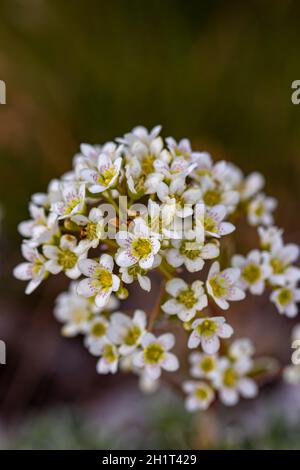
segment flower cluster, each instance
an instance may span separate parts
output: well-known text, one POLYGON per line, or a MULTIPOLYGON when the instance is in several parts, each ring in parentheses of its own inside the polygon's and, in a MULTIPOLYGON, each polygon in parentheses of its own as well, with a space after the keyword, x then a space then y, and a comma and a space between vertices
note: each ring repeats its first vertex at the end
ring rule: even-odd
POLYGON ((62 272, 73 281, 69 291, 58 296, 54 314, 64 325, 62 331, 65 336, 84 335, 84 344, 92 354, 98 357, 97 368, 98 373, 114 373, 120 368, 137 373, 143 390, 153 390, 165 376, 162 371, 172 372, 179 369, 173 327, 177 322, 188 350, 195 350, 190 355, 192 378, 201 380, 187 381, 183 362, 176 376, 182 377, 179 384, 188 395, 186 406, 190 410, 207 408, 217 394, 225 405, 235 405, 239 396, 250 397, 256 395, 256 385, 252 377, 255 363, 252 357, 253 348, 249 340, 234 341, 230 346, 227 341, 233 334, 233 329, 221 313, 229 309, 231 302, 244 300, 247 291, 257 296, 269 289, 270 298, 280 313, 292 317, 296 315, 300 292, 297 286, 300 276, 300 269, 293 264, 298 259, 299 249, 295 244, 284 244, 281 230, 273 226, 273 213, 277 202, 263 193, 264 179, 258 172, 245 177, 238 167, 226 161, 214 162, 208 152, 194 152, 187 138, 177 142, 172 138, 162 139, 159 125, 150 131, 138 126, 122 137, 101 146, 82 144, 79 153, 74 156, 72 170, 49 184, 47 192, 34 194, 29 206, 31 219, 19 224, 19 232, 24 238, 21 250, 26 261, 14 269, 14 276, 27 282, 26 293, 30 293, 48 277, 62 272), (161 274, 161 291, 153 311, 136 310, 131 313, 115 311, 123 300, 138 286, 147 292, 151 291, 150 273, 155 270, 161 274), (240 217, 244 217, 257 232, 260 244, 245 256, 237 255, 234 248, 235 232, 240 217), (189 283, 183 279, 186 272, 194 279, 189 283))

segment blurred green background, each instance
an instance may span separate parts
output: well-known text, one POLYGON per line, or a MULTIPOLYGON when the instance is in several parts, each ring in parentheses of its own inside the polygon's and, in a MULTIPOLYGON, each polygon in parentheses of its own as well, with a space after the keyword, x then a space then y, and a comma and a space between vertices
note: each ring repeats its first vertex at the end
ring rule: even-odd
MULTIPOLYGON (((7 340, 10 355, 7 367, 0 369, 0 410, 4 420, 24 420, 33 409, 39 410, 63 403, 68 410, 73 402, 88 402, 101 394, 103 383, 95 376, 94 363, 78 343, 59 338, 59 328, 52 317, 53 298, 64 285, 49 284, 30 299, 24 299, 23 286, 11 278, 11 269, 20 259, 19 248, 20 238, 15 227, 19 221, 27 218, 27 206, 31 193, 45 190, 50 179, 58 176, 70 168, 71 159, 81 142, 101 143, 122 134, 139 123, 151 127, 159 123, 163 125, 163 134, 190 138, 195 148, 210 151, 216 159, 226 158, 240 165, 245 172, 256 170, 263 172, 267 180, 267 191, 279 199, 278 224, 285 227, 290 240, 300 241, 299 203, 300 187, 300 107, 291 103, 291 83, 300 77, 299 43, 300 2, 295 0, 207 1, 154 0, 150 1, 124 0, 99 1, 93 0, 0 0, 0 79, 5 80, 7 88, 7 104, 0 107, 0 199, 4 215, 1 237, 2 255, 0 265, 2 280, 0 288, 0 336, 7 340), (86 371, 85 391, 79 390, 74 374, 79 374, 82 369, 86 371), (58 363, 62 354, 66 360, 62 366, 58 363), (33 366, 28 375, 28 360, 33 366), (40 363, 35 363, 38 350, 40 363), (43 362, 43 351, 48 358, 43 362)), ((120 388, 115 379, 107 379, 108 387, 120 388)), ((44 445, 33 436, 30 445, 44 445)), ((180 429, 180 417, 174 426, 180 429)), ((56 420, 51 417, 49 427, 56 420)))

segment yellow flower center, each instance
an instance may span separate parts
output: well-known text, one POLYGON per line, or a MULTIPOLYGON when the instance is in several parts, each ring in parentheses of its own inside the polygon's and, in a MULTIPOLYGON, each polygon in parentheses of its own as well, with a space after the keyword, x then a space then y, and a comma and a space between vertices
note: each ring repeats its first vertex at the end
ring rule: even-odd
POLYGON ((200 363, 200 368, 201 368, 203 372, 207 373, 210 372, 215 369, 215 360, 214 358, 210 356, 207 356, 203 358, 200 363))
POLYGON ((284 264, 280 259, 276 258, 272 258, 270 262, 271 265, 273 270, 274 274, 281 274, 283 273, 285 269, 285 265, 284 264))
POLYGON ((291 290, 287 288, 282 288, 284 289, 281 289, 277 297, 278 302, 283 306, 288 305, 293 299, 293 294, 291 290))
POLYGON ((209 394, 207 389, 203 387, 200 387, 196 388, 194 393, 195 393, 196 398, 202 401, 208 399, 209 394))
POLYGON ((220 276, 215 276, 210 279, 209 282, 213 292, 213 295, 218 298, 220 298, 225 297, 227 293, 227 289, 225 281, 225 279, 218 277, 220 276))
POLYGON ((102 357, 108 361, 108 362, 113 363, 117 358, 113 345, 109 344, 106 344, 104 348, 102 353, 102 357))
POLYGON ((60 250, 58 256, 58 264, 60 264, 63 268, 64 270, 68 269, 72 269, 76 264, 77 260, 78 259, 76 254, 70 250, 60 250))
POLYGON ((156 364, 160 362, 163 359, 165 352, 161 345, 158 343, 152 343, 144 349, 144 358, 146 363, 151 364, 156 364))
POLYGON ((213 232, 212 233, 216 232, 216 222, 213 217, 206 217, 204 221, 204 229, 209 232, 213 232))
POLYGON ((80 198, 78 197, 74 197, 68 201, 68 204, 65 211, 66 214, 70 214, 80 202, 80 198))
POLYGON ((208 337, 213 335, 216 332, 217 328, 217 324, 213 321, 208 319, 206 320, 205 320, 200 324, 196 327, 197 332, 201 335, 208 337))
POLYGON ((265 212, 265 208, 263 203, 261 202, 260 202, 255 209, 255 215, 258 217, 262 217, 265 212))
POLYGON ((185 256, 189 259, 193 260, 199 257, 201 251, 200 249, 196 249, 196 244, 191 242, 185 241, 186 242, 182 242, 179 251, 180 253, 185 256))
POLYGON ((90 240, 99 239, 101 238, 102 232, 102 224, 93 222, 89 222, 86 227, 82 230, 82 235, 88 239, 90 240))
POLYGON ((127 330, 127 333, 124 339, 124 343, 129 346, 132 346, 136 344, 141 335, 141 331, 139 327, 135 325, 132 326, 132 327, 127 330))
POLYGON ((233 387, 236 385, 238 377, 237 374, 233 368, 229 368, 224 372, 223 381, 224 385, 227 387, 233 387))
POLYGON ((97 277, 100 283, 102 288, 107 289, 109 289, 112 285, 113 281, 112 280, 112 273, 105 269, 101 268, 100 267, 97 271, 97 277))
POLYGON ((104 186, 108 186, 113 178, 115 176, 116 172, 115 168, 112 166, 105 170, 104 173, 99 175, 98 180, 99 183, 104 186))
POLYGON ((220 203, 221 201, 221 195, 219 191, 215 189, 210 189, 212 190, 207 190, 203 196, 203 199, 206 205, 211 207, 216 205, 220 203))
POLYGON ((194 292, 191 287, 189 287, 185 290, 181 291, 177 297, 177 301, 182 304, 187 308, 191 308, 196 304, 197 300, 195 297, 194 292))
POLYGON ((154 172, 153 161, 154 163, 155 158, 153 155, 149 154, 144 157, 141 163, 142 168, 142 172, 147 175, 153 172, 154 172))
POLYGON ((259 266, 253 263, 249 263, 243 270, 242 273, 242 277, 250 284, 255 284, 261 277, 261 270, 259 266))
POLYGON ((146 238, 138 238, 132 243, 132 247, 133 253, 136 257, 141 258, 145 258, 150 254, 152 250, 152 246, 150 241, 146 238))
POLYGON ((91 329, 91 334, 96 337, 101 337, 105 335, 107 328, 105 324, 101 322, 97 322, 96 324, 95 322, 91 329))

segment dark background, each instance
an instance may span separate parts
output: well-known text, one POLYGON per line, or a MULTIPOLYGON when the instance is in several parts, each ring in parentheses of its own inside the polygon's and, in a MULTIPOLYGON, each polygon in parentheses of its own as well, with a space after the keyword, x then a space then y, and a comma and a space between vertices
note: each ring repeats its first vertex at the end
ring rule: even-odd
MULTIPOLYGON (((267 192, 278 198, 277 224, 285 227, 287 241, 300 242, 299 202, 300 144, 300 107, 291 103, 291 83, 300 77, 300 2, 291 0, 273 1, 193 1, 165 0, 161 1, 31 0, 0 0, 0 79, 5 80, 7 89, 7 104, 0 107, 0 199, 3 215, 0 245, 0 338, 6 340, 8 351, 7 366, 0 366, 0 427, 3 431, 3 446, 98 446, 113 445, 106 435, 97 441, 89 440, 89 431, 84 431, 75 439, 72 433, 80 427, 72 418, 90 422, 90 414, 102 417, 95 429, 103 431, 103 423, 111 427, 112 416, 117 429, 142 428, 127 446, 163 445, 166 431, 172 430, 169 446, 201 446, 200 441, 191 440, 185 429, 194 429, 195 423, 182 412, 167 417, 163 397, 144 399, 135 389, 135 380, 123 376, 103 378, 95 374, 95 360, 82 348, 80 340, 61 339, 58 325, 52 315, 54 297, 68 285, 64 278, 53 278, 29 298, 24 296, 24 284, 11 278, 12 267, 21 260, 19 249, 21 239, 16 230, 17 222, 28 218, 27 207, 31 193, 45 190, 50 179, 70 169, 71 159, 81 142, 102 143, 126 132, 139 123, 151 127, 159 123, 163 125, 163 136, 189 137, 195 148, 210 151, 215 159, 228 159, 239 165, 247 173, 256 169, 265 174, 267 192), (153 416, 152 401, 156 399, 160 420, 153 422, 147 416, 153 416), (23 426, 29 439, 22 441, 23 426), (53 429, 59 429, 62 437, 58 439, 53 429), (34 424, 27 424, 34 415, 34 424)), ((250 300, 240 316, 233 311, 234 320, 243 335, 250 332, 262 351, 289 360, 289 331, 293 323, 279 317, 266 298, 250 300)), ((216 426, 221 429, 221 437, 227 436, 229 412, 221 410, 216 426)), ((252 402, 235 410, 236 419, 251 410, 252 402)), ((280 410, 292 392, 286 390, 274 409, 280 410)), ((265 423, 264 406, 258 402, 257 421, 265 423)), ((280 446, 280 438, 275 442, 260 445, 280 446)), ((143 305, 138 288, 135 299, 143 305)), ((147 306, 154 301, 149 295, 147 306)))

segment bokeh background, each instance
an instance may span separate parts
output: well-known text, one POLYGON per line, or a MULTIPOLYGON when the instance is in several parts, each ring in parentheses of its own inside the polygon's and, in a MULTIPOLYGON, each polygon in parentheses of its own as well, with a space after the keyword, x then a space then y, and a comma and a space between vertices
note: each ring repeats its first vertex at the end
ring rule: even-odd
MULTIPOLYGON (((101 143, 122 134, 139 123, 151 127, 160 122, 165 136, 188 137, 196 148, 210 151, 216 159, 226 158, 240 165, 245 172, 259 170, 265 174, 267 182, 266 190, 280 200, 277 216, 278 225, 285 227, 287 240, 300 243, 300 107, 291 103, 291 83, 300 77, 299 42, 300 2, 291 0, 218 1, 214 0, 183 1, 177 0, 128 1, 124 0, 0 0, 0 79, 5 80, 7 88, 7 104, 0 107, 0 201, 2 209, 0 272, 0 338, 7 342, 7 365, 0 367, 0 448, 198 448, 207 447, 260 448, 300 448, 300 390, 275 382, 264 387, 259 399, 242 403, 233 410, 220 407, 204 416, 190 417, 184 410, 181 402, 169 391, 162 391, 152 397, 143 397, 137 389, 135 379, 123 375, 102 378, 95 373, 95 361, 82 346, 80 340, 62 338, 52 313, 55 296, 68 285, 63 277, 51 279, 29 298, 24 296, 24 285, 12 278, 12 267, 20 261, 18 222, 28 217, 27 206, 31 193, 45 190, 50 178, 57 177, 70 168, 71 159, 81 142, 101 143)), ((290 354, 289 335, 293 322, 279 317, 266 298, 249 300, 245 309, 231 313, 239 333, 252 336, 260 353, 273 355, 288 363, 290 354)), ((251 236, 239 245, 252 245, 251 236)), ((136 301, 144 304, 136 289, 136 301)))

